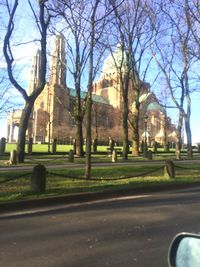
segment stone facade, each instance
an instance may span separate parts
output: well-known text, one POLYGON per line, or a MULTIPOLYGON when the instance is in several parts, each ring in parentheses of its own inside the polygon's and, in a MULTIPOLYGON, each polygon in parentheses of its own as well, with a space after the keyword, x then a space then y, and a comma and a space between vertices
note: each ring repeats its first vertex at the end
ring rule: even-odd
POLYGON ((18 110, 12 110, 14 111, 10 112, 7 118, 7 126, 8 124, 7 131, 7 142, 11 143, 16 141, 14 136, 15 128, 19 126, 20 119, 22 112, 23 111, 16 109, 18 110))

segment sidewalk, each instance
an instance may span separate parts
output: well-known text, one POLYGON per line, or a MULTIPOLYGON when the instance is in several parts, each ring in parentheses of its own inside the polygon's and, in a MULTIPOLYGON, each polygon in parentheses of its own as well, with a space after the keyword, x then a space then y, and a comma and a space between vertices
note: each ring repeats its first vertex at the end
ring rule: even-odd
POLYGON ((165 186, 161 185, 155 186, 150 186, 142 188, 135 188, 131 189, 129 188, 114 190, 109 190, 92 193, 91 192, 87 192, 75 194, 70 194, 66 195, 49 197, 43 198, 23 200, 16 201, 14 202, 0 203, 0 216, 9 212, 26 211, 41 208, 54 206, 55 207, 59 205, 63 205, 93 201, 97 200, 106 199, 117 197, 128 196, 133 195, 144 194, 149 193, 147 194, 166 191, 185 189, 200 187, 199 183, 192 183, 190 184, 169 185, 165 186))

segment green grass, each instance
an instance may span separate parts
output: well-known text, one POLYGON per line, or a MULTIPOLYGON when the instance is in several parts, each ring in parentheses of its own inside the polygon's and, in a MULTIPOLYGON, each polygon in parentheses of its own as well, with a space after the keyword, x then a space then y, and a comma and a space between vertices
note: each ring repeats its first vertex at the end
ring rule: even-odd
MULTIPOLYGON (((44 152, 47 153, 48 151, 48 144, 33 144, 33 148, 32 150, 33 152, 44 153, 44 152)), ((59 145, 58 143, 57 148, 57 152, 67 152, 74 147, 71 145, 59 145)), ((10 151, 15 150, 17 145, 16 144, 12 144, 8 143, 7 145, 6 143, 6 152, 9 153, 10 151)), ((101 152, 107 152, 107 150, 108 146, 98 146, 98 151, 101 152)), ((27 149, 27 144, 26 146, 26 151, 27 149)), ((119 148, 121 148, 120 146, 119 148)))
MULTIPOLYGON (((66 175, 82 177, 84 174, 84 169, 71 169, 53 170, 54 176, 47 175, 47 185, 45 194, 39 194, 41 195, 33 194, 30 190, 30 174, 26 177, 14 180, 1 184, 0 185, 0 202, 15 201, 21 199, 29 199, 52 196, 83 192, 90 192, 121 189, 126 188, 145 188, 150 186, 183 184, 200 183, 200 166, 194 164, 186 166, 190 169, 176 169, 176 179, 171 179, 164 177, 163 169, 143 177, 140 175, 146 171, 151 171, 159 166, 142 166, 110 167, 92 168, 92 177, 97 179, 96 181, 78 180, 58 176, 61 175, 68 176, 66 175), (111 179, 127 176, 133 176, 138 174, 138 178, 129 178, 121 180, 113 180, 111 179)), ((29 172, 20 172, 14 171, 12 172, 0 172, 0 182, 29 172)))
MULTIPOLYGON (((48 144, 33 144, 33 152, 42 153, 47 153, 48 151, 48 144)), ((71 149, 73 149, 73 146, 71 145, 62 145, 58 144, 57 147, 57 152, 67 152, 71 149)), ((13 144, 7 143, 6 146, 6 152, 8 153, 13 150, 16 149, 17 144, 13 144)), ((172 153, 165 153, 163 148, 158 148, 158 153, 161 153, 167 155, 167 154, 170 155, 173 153, 175 153, 175 151, 174 149, 170 149, 170 152, 172 153)), ((106 145, 108 146, 98 146, 98 152, 106 152, 107 154, 107 148, 110 146, 106 145)), ((117 146, 115 148, 123 150, 121 146, 117 146)), ((154 150, 151 148, 149 148, 149 150, 154 150)), ((27 150, 27 144, 26 146, 26 152, 27 150)), ((51 149, 51 146, 50 147, 51 149)))
MULTIPOLYGON (((40 162, 45 165, 60 164, 64 164, 68 163, 68 156, 67 152, 73 147, 69 145, 58 145, 57 150, 58 152, 62 152, 64 154, 60 154, 58 153, 54 155, 47 153, 48 148, 48 144, 34 144, 33 147, 33 152, 37 153, 38 154, 33 154, 29 156, 27 154, 25 157, 25 162, 22 164, 17 164, 21 166, 25 165, 36 164, 40 162)), ((92 163, 97 163, 99 162, 104 163, 111 162, 111 157, 108 157, 107 150, 108 146, 99 146, 98 149, 101 153, 97 154, 92 154, 92 163)), ((152 163, 155 160, 175 160, 176 158, 175 153, 164 153, 159 151, 157 154, 153 154, 153 159, 152 163)), ((8 164, 9 156, 9 154, 4 154, 6 155, 0 156, 0 167, 2 166, 3 167, 8 164)), ((147 160, 141 155, 138 157, 134 157, 130 154, 129 153, 128 160, 129 162, 134 161, 142 161, 147 160)), ((81 158, 75 157, 74 163, 85 163, 85 158, 81 158)), ((7 152, 11 150, 16 147, 16 144, 7 144, 7 152)), ((194 153, 194 159, 200 159, 200 153, 194 153)), ((123 162, 122 155, 118 153, 118 162, 123 162)), ((187 158, 186 154, 182 154, 182 159, 187 159, 187 158)))
MULTIPOLYGON (((32 150, 33 152, 42 153, 48 153, 48 144, 33 144, 32 150)), ((72 150, 72 145, 57 145, 57 152, 68 152, 71 148, 72 150)), ((11 151, 16 149, 16 144, 6 144, 6 152, 9 153, 11 151)), ((27 144, 26 146, 26 152, 27 150, 27 144)))

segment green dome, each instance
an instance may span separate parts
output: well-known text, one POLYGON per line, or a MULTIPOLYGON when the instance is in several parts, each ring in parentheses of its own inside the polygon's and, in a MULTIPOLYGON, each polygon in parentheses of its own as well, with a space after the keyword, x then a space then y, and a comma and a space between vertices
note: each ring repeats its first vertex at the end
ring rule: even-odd
POLYGON ((149 103, 147 107, 147 111, 160 111, 164 113, 165 111, 163 107, 157 102, 152 102, 150 103, 149 103))
POLYGON ((118 71, 118 68, 123 68, 120 70, 125 71, 126 61, 126 53, 122 50, 122 46, 119 44, 118 44, 115 50, 112 54, 109 54, 107 58, 106 58, 104 62, 102 71, 102 75, 113 73, 118 71))

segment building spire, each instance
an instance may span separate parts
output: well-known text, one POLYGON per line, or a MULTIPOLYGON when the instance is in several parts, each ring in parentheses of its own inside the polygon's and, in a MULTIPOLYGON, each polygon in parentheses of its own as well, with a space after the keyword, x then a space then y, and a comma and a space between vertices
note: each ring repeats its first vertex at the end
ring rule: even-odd
POLYGON ((60 33, 61 34, 57 35, 55 40, 54 47, 54 51, 51 62, 50 79, 50 84, 54 84, 64 86, 65 88, 66 84, 66 63, 65 44, 65 40, 64 36, 60 33))
POLYGON ((41 51, 38 49, 36 53, 33 57, 32 61, 32 65, 30 77, 29 88, 29 94, 31 94, 39 84, 39 75, 41 67, 41 51))

